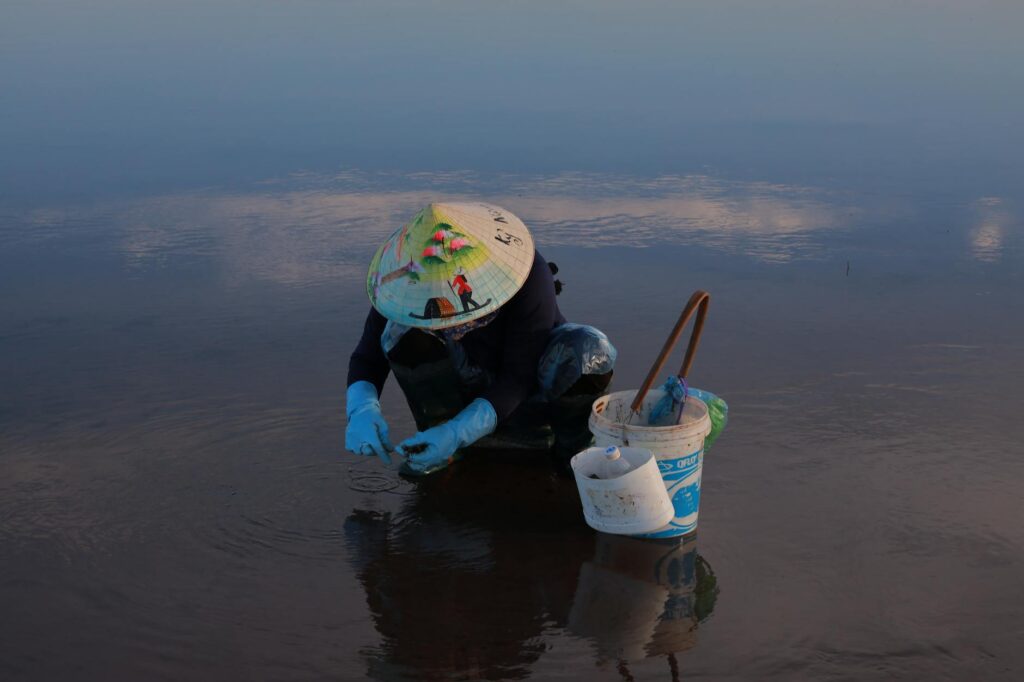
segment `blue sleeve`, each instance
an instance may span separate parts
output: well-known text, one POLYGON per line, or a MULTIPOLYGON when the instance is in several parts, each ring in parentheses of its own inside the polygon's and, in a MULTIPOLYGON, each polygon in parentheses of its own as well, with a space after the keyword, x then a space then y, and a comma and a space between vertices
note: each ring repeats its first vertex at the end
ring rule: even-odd
POLYGON ((372 307, 365 321, 362 335, 355 349, 350 357, 347 380, 347 387, 358 381, 368 381, 376 386, 378 397, 382 394, 384 384, 390 371, 390 366, 381 346, 381 336, 388 321, 372 307))
POLYGON ((494 383, 485 390, 481 396, 491 403, 500 422, 513 412, 517 406, 537 390, 537 366, 545 348, 552 328, 563 319, 559 311, 555 297, 553 277, 545 260, 537 253, 527 280, 517 294, 501 308, 505 337, 501 352, 501 360, 494 383))

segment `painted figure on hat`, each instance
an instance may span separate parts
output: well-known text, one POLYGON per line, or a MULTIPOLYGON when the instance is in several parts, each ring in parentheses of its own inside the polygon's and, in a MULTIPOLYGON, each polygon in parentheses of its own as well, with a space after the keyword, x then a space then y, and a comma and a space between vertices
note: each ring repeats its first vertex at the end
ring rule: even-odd
POLYGON ((475 310, 483 306, 472 299, 473 290, 466 278, 464 269, 460 266, 456 271, 456 275, 451 284, 453 289, 459 297, 462 303, 464 312, 469 312, 471 304, 475 310))

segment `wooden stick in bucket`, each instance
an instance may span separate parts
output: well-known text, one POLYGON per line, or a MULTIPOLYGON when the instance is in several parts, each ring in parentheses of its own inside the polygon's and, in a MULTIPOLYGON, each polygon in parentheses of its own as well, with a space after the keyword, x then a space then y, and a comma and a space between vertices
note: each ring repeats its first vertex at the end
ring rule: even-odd
POLYGON ((693 313, 698 311, 682 366, 678 375, 682 379, 686 378, 693 362, 705 321, 710 301, 710 296, 706 291, 697 290, 690 298, 632 403, 631 408, 632 413, 639 413, 644 399, 663 367, 693 313))

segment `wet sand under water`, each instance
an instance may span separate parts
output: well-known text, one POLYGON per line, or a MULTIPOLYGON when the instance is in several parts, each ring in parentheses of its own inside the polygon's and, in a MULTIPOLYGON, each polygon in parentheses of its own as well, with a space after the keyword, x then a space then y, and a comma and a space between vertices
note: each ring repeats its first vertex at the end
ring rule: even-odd
MULTIPOLYGON (((621 353, 612 390, 636 388, 689 293, 699 286, 714 296, 691 384, 720 393, 730 404, 730 424, 705 461, 699 532, 682 546, 597 535, 584 525, 572 481, 553 476, 545 464, 498 452, 475 457, 424 481, 406 481, 378 462, 342 453, 344 372, 366 305, 362 285, 365 263, 394 216, 411 215, 424 187, 370 197, 340 184, 330 189, 175 197, 9 216, 0 254, 3 378, 0 408, 0 677, 7 679, 809 679, 1011 679, 1022 668, 1024 543, 1020 405, 1024 328, 1020 223, 1005 200, 999 243, 977 236, 977 203, 921 213, 849 213, 832 197, 757 188, 758 200, 789 211, 783 224, 754 208, 747 189, 662 181, 641 201, 631 188, 621 202, 575 185, 577 177, 503 202, 533 226, 543 253, 561 267, 563 312, 606 331, 621 353), (599 194, 609 215, 633 216, 632 247, 611 240, 578 208, 599 194), (743 232, 715 227, 712 214, 674 231, 644 227, 677 219, 696 200, 718 205, 743 232)), ((411 418, 392 382, 382 398, 395 440, 413 433, 411 418)))

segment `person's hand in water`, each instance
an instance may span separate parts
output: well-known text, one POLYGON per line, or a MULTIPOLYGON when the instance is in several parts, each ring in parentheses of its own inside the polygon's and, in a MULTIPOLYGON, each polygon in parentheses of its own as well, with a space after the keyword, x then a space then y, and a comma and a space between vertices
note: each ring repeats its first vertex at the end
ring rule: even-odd
POLYGON ((413 473, 426 474, 446 467, 452 460, 458 447, 458 438, 450 421, 418 433, 399 444, 396 451, 406 459, 406 468, 413 473))
POLYGON ((391 464, 389 453, 393 449, 389 440, 388 426, 381 412, 376 389, 369 381, 358 381, 349 386, 346 395, 346 412, 348 419, 345 435, 345 448, 355 454, 367 456, 377 455, 387 464, 391 464))
POLYGON ((428 474, 445 468, 454 458, 459 448, 465 447, 495 430, 497 422, 497 417, 492 405, 485 399, 477 398, 452 419, 447 422, 418 433, 399 444, 396 451, 406 459, 405 467, 411 474, 428 474))

